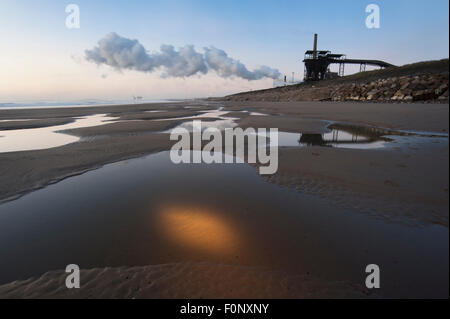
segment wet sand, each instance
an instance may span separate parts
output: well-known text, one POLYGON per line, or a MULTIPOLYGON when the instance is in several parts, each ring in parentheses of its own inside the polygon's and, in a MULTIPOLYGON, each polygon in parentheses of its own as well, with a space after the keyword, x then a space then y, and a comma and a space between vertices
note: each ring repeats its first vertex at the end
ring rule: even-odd
MULTIPOLYGON (((326 199, 267 182, 248 164, 176 165, 170 162, 168 151, 106 165, 101 168, 60 182, 0 206, 0 284, 37 277, 50 270, 60 270, 74 262, 85 270, 107 267, 113 268, 205 262, 213 266, 229 265, 235 268, 250 267, 254 272, 283 273, 289 277, 309 278, 317 288, 345 281, 351 286, 340 292, 349 296, 360 290, 365 266, 375 261, 383 267, 383 290, 377 293, 387 297, 439 297, 445 293, 445 279, 448 274, 448 239, 448 229, 440 225, 414 226, 373 217, 354 209, 339 206, 326 199)), ((239 282, 230 280, 228 284, 235 289, 227 293, 231 296, 241 289, 239 282)), ((276 287, 268 285, 264 291, 269 295, 279 296, 276 287)), ((190 280, 191 273, 184 267, 178 271, 186 270, 187 289, 196 283, 190 280)), ((169 272, 161 281, 184 274, 169 272)), ((203 281, 204 289, 214 289, 208 281, 203 281)), ((121 286, 111 285, 111 293, 121 286)), ((167 283, 172 292, 178 289, 167 283)), ((221 280, 218 273, 215 281, 221 280)))
MULTIPOLYGON (((412 223, 436 223, 448 227, 448 163, 449 159, 448 138, 427 139, 420 137, 398 138, 398 142, 388 143, 384 150, 355 150, 320 147, 298 148, 285 148, 280 150, 280 165, 278 173, 268 179, 272 182, 291 187, 305 193, 318 195, 350 208, 356 208, 367 213, 388 219, 412 223)), ((401 132, 423 132, 448 134, 449 125, 448 112, 448 105, 438 104, 391 104, 306 102, 288 103, 250 102, 246 103, 228 102, 226 109, 233 110, 249 110, 271 114, 269 117, 244 117, 238 124, 242 127, 276 127, 287 132, 324 132, 331 123, 348 123, 379 128, 401 132)))
POLYGON ((405 103, 399 104, 336 102, 225 102, 226 110, 249 110, 277 115, 299 116, 303 118, 309 118, 348 122, 359 124, 366 124, 400 130, 413 130, 437 132, 449 132, 449 120, 448 118, 449 104, 418 104, 420 103, 409 104, 405 103))
POLYGON ((178 299, 255 299, 342 298, 363 299, 379 297, 362 287, 357 287, 347 282, 323 282, 306 275, 302 276, 294 276, 285 273, 250 267, 201 263, 179 263, 153 266, 91 269, 82 271, 80 276, 87 279, 88 285, 79 290, 71 290, 65 289, 65 279, 67 274, 61 271, 45 273, 42 277, 0 286, 0 296, 8 296, 8 298, 57 299, 178 299))
POLYGON ((106 114, 118 118, 118 122, 100 126, 76 129, 66 132, 82 139, 78 142, 55 148, 23 152, 0 153, 0 175, 3 181, 0 186, 0 202, 16 198, 28 192, 71 176, 80 174, 86 171, 100 167, 105 164, 129 158, 137 157, 147 154, 169 149, 172 144, 168 134, 152 134, 170 129, 182 122, 181 120, 167 121, 150 121, 157 119, 175 117, 181 117, 195 113, 194 111, 186 111, 182 108, 186 105, 173 104, 165 105, 138 105, 115 106, 107 107, 16 110, 0 110, 0 118, 5 121, 2 125, 14 125, 17 130, 17 122, 5 122, 9 119, 39 118, 40 128, 54 125, 56 118, 66 122, 74 121, 72 117, 79 117, 97 114, 106 114), (156 113, 146 113, 146 111, 153 111, 158 109, 163 111, 156 113))
POLYGON ((51 126, 68 124, 75 120, 72 118, 57 118, 57 119, 29 120, 12 120, 14 121, 2 120, 0 122, 0 131, 9 130, 27 129, 47 127, 51 126))
MULTIPOLYGON (((444 225, 448 225, 448 171, 448 146, 423 141, 420 145, 413 145, 398 147, 394 143, 384 150, 346 150, 315 147, 292 149, 281 149, 279 172, 269 180, 282 184, 286 184, 304 191, 335 198, 339 201, 354 206, 362 206, 369 211, 386 210, 386 206, 391 206, 389 215, 413 214, 420 221, 426 220, 444 225), (427 206, 426 213, 414 209, 415 203, 427 206), (380 197, 398 200, 384 202, 376 199, 380 197)), ((201 109, 185 109, 199 103, 186 103, 115 106, 108 107, 30 110, 0 110, 1 120, 24 118, 39 118, 48 117, 48 123, 41 119, 40 124, 45 126, 55 124, 55 118, 69 120, 68 116, 83 116, 102 113, 119 118, 119 122, 93 127, 76 129, 67 132, 82 138, 79 142, 52 149, 24 152, 0 153, 0 175, 3 181, 0 186, 0 202, 15 198, 30 191, 108 163, 170 149, 169 134, 154 134, 169 129, 185 121, 177 118, 200 114, 201 110, 216 109, 219 104, 200 103, 201 109), (168 121, 155 121, 155 119, 176 118, 168 121)), ((448 105, 414 104, 409 105, 399 104, 313 103, 258 103, 228 104, 225 109, 232 112, 226 116, 241 118, 236 122, 242 127, 266 128, 277 127, 280 131, 324 133, 333 120, 357 124, 369 124, 397 130, 448 132, 448 105), (248 110, 271 114, 283 114, 270 116, 253 116, 236 110, 248 110)), ((2 122, 8 124, 17 122, 2 122)))
MULTIPOLYGON (((317 198, 337 207, 390 223, 399 223, 408 227, 425 227, 432 225, 445 228, 448 236, 448 137, 431 139, 415 137, 404 142, 393 143, 381 150, 361 150, 318 147, 280 148, 279 173, 266 179, 273 183, 317 198)), ((177 118, 200 114, 200 110, 215 109, 222 104, 218 102, 191 102, 181 103, 119 106, 77 109, 15 110, 0 110, 0 120, 38 119, 41 126, 53 125, 54 121, 70 121, 72 117, 101 114, 120 118, 118 122, 95 127, 75 129, 67 132, 81 138, 79 142, 52 149, 9 153, 0 153, 0 201, 7 202, 30 192, 74 175, 98 168, 106 164, 170 149, 169 135, 160 133, 176 126, 185 121, 177 118), (185 109, 197 105, 201 105, 201 109, 185 109), (173 118, 167 121, 154 121, 166 118, 173 118)), ((227 103, 225 108, 241 127, 278 127, 281 131, 324 133, 329 125, 335 122, 369 125, 395 130, 423 131, 448 134, 448 105, 408 104, 310 103, 227 103), (244 110, 264 113, 272 116, 258 116, 240 112, 244 110)), ((281 273, 269 277, 282 282, 292 282, 293 292, 273 283, 259 283, 271 288, 262 288, 256 294, 246 291, 223 293, 234 285, 214 290, 195 288, 199 281, 186 284, 186 290, 173 290, 168 283, 162 284, 167 288, 150 291, 145 286, 135 295, 128 293, 135 288, 136 280, 99 295, 98 283, 140 273, 149 278, 149 282, 155 282, 153 267, 163 267, 161 271, 171 278, 174 268, 176 274, 194 274, 196 267, 207 267, 210 279, 218 281, 222 273, 229 273, 219 266, 191 265, 185 266, 152 266, 141 268, 124 268, 84 270, 92 275, 92 285, 90 289, 72 297, 168 297, 191 297, 194 290, 201 297, 315 297, 328 296, 326 287, 323 292, 314 283, 309 290, 301 276, 296 279, 281 273)), ((25 296, 34 297, 71 297, 64 293, 60 295, 53 289, 61 278, 61 273, 50 273, 39 279, 33 279, 0 287, 0 295, 15 297, 25 296)), ((230 270, 230 276, 238 277, 233 283, 250 280, 258 285, 259 281, 250 278, 261 276, 259 270, 230 270)), ((347 295, 362 298, 367 292, 358 288, 347 295)), ((0 122, 4 126, 8 125, 27 124, 23 122, 0 122)), ((344 293, 346 288, 337 289, 344 293)), ((442 257, 448 261, 448 255, 442 257)))

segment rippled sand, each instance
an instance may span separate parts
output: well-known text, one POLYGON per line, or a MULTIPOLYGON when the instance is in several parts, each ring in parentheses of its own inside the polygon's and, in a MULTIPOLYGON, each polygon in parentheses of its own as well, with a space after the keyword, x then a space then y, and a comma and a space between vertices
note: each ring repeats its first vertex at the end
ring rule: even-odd
POLYGON ((266 299, 271 298, 276 299, 285 298, 289 299, 304 298, 373 298, 378 296, 372 294, 365 288, 345 282, 327 282, 307 275, 301 276, 292 276, 284 273, 249 267, 200 263, 179 263, 162 265, 139 267, 106 268, 86 270, 81 270, 81 288, 69 290, 65 287, 66 273, 59 271, 46 273, 41 277, 0 286, 0 298, 82 298, 125 299, 140 298, 151 299, 219 299, 223 298, 232 299, 266 299))

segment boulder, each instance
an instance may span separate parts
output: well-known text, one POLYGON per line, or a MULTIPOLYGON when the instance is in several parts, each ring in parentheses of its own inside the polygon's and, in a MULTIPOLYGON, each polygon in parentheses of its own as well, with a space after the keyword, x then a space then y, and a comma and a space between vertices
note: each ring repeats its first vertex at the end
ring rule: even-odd
POLYGON ((403 100, 404 101, 413 101, 414 100, 412 96, 410 95, 408 95, 404 97, 403 100))

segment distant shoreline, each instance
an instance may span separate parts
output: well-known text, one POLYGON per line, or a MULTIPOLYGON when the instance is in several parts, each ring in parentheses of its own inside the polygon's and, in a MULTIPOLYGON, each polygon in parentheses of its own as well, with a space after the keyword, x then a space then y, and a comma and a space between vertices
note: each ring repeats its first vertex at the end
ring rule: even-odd
POLYGON ((71 108, 102 107, 114 106, 131 105, 149 104, 166 103, 179 103, 187 101, 187 99, 157 99, 153 100, 131 101, 119 100, 121 101, 97 102, 88 103, 76 102, 52 102, 44 103, 46 102, 14 103, 0 103, 0 110, 30 109, 48 109, 71 108))

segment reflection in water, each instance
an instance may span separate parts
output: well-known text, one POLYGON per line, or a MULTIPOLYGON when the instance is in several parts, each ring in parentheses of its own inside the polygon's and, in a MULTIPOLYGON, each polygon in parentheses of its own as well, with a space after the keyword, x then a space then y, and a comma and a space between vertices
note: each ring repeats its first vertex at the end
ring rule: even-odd
POLYGON ((0 120, 1 123, 10 122, 16 122, 27 121, 31 121, 34 119, 10 119, 6 120, 0 120))
POLYGON ((229 128, 233 128, 237 126, 235 122, 238 118, 229 117, 224 115, 230 113, 227 111, 223 111, 223 106, 217 110, 207 111, 200 111, 202 114, 191 116, 177 118, 161 119, 156 121, 182 120, 190 120, 185 122, 184 122, 172 129, 166 131, 163 133, 171 133, 174 129, 181 128, 185 129, 191 132, 194 130, 193 125, 193 120, 200 120, 205 119, 205 121, 202 121, 202 130, 212 127, 222 130, 229 128))
POLYGON ((209 254, 228 255, 234 252, 238 242, 237 237, 230 224, 216 212, 203 208, 171 205, 161 209, 161 216, 162 226, 170 240, 174 241, 177 246, 187 246, 192 249, 203 251, 209 254))
MULTIPOLYGON (((386 135, 399 135, 394 132, 390 132, 382 130, 376 128, 338 125, 333 125, 328 128, 332 131, 323 134, 315 133, 301 133, 279 132, 277 145, 281 147, 321 146, 326 147, 361 149, 372 149, 385 147, 386 142, 392 141, 388 138, 384 137, 386 135)), ((276 143, 272 141, 270 143, 273 147, 276 143)))
POLYGON ((269 116, 269 114, 266 114, 258 112, 251 112, 246 110, 241 112, 246 113, 247 113, 252 116, 269 116))
POLYGON ((372 127, 345 125, 339 125, 335 124, 335 125, 330 126, 331 132, 323 134, 301 134, 299 141, 299 143, 307 146, 322 146, 342 148, 350 148, 369 149, 383 147, 386 142, 391 140, 382 136, 393 133, 384 130, 372 127))
POLYGON ((52 126, 39 128, 24 129, 0 131, 0 136, 4 137, 0 141, 0 153, 23 151, 47 149, 61 146, 79 141, 79 138, 72 135, 61 133, 61 131, 80 128, 97 126, 107 124, 108 122, 117 119, 112 117, 108 117, 104 114, 88 116, 76 119, 74 122, 63 125, 52 126))
POLYGON ((169 151, 145 157, 107 165, 99 169, 60 182, 29 194, 17 200, 0 205, 0 284, 41 275, 51 270, 64 269, 68 264, 75 263, 84 269, 111 267, 155 265, 174 263, 204 262, 218 264, 261 267, 303 275, 310 274, 328 281, 344 280, 363 285, 361 273, 366 265, 375 261, 386 268, 383 291, 388 296, 447 295, 448 289, 448 228, 436 225, 415 229, 396 223, 391 224, 343 209, 319 199, 265 182, 253 167, 246 164, 176 165, 171 162, 169 151), (417 289, 410 289, 411 277, 417 289))
MULTIPOLYGON (((228 128, 233 128, 237 126, 235 122, 236 119, 232 118, 225 118, 227 119, 222 119, 210 121, 202 121, 201 123, 201 127, 202 131, 203 131, 209 128, 216 128, 222 131, 228 128)), ((193 123, 192 119, 191 121, 184 122, 174 128, 175 129, 183 128, 190 132, 194 131, 193 123)), ((166 133, 171 133, 173 129, 168 130, 164 132, 166 133)))
POLYGON ((301 134, 300 140, 298 141, 302 144, 311 145, 316 145, 320 146, 325 145, 325 142, 322 134, 301 134))
MULTIPOLYGON (((375 149, 384 147, 386 143, 390 139, 379 137, 381 138, 372 138, 360 135, 355 135, 342 130, 333 130, 332 132, 323 134, 298 133, 282 132, 284 131, 278 132, 278 143, 272 140, 269 142, 272 147, 276 145, 280 147, 293 147, 316 146, 341 148, 360 149, 375 149)), ((265 147, 265 144, 261 145, 265 147)))
POLYGON ((307 146, 321 146, 341 148, 352 148, 369 149, 383 147, 387 139, 381 139, 378 137, 371 137, 363 135, 359 135, 356 133, 352 133, 337 129, 333 129, 331 132, 323 134, 301 134, 300 138, 299 143, 307 146))

